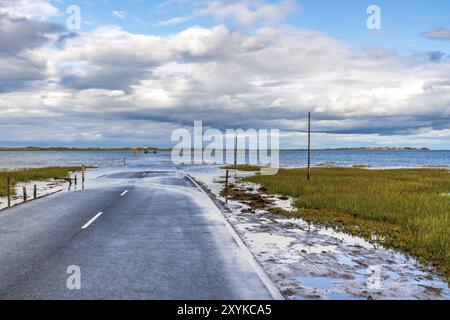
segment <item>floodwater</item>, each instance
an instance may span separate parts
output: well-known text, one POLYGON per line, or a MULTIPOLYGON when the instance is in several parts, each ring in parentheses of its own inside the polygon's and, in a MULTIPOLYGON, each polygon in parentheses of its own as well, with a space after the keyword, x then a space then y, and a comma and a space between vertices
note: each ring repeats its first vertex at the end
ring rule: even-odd
MULTIPOLYGON (((288 218, 271 214, 263 210, 249 211, 247 205, 232 200, 224 205, 224 199, 220 197, 224 172, 221 168, 205 167, 190 167, 185 170, 203 184, 222 201, 224 215, 233 226, 267 273, 287 299, 302 300, 324 299, 328 300, 377 299, 450 299, 450 289, 446 281, 436 274, 432 267, 421 264, 412 257, 395 250, 388 249, 359 238, 318 225, 310 224, 301 219, 288 218)), ((257 186, 235 180, 232 174, 232 183, 236 183, 243 189, 258 190, 257 186)), ((284 201, 274 201, 277 205, 284 209, 288 209, 293 205, 284 201)), ((250 173, 238 173, 239 177, 250 173)))
MULTIPOLYGON (((358 166, 365 166, 373 168, 428 167, 450 167, 450 151, 425 151, 420 150, 400 151, 334 150, 312 151, 312 165, 317 166, 341 166, 345 167, 358 166)), ((30 167, 61 166, 77 166, 82 164, 100 167, 118 167, 123 165, 125 158, 127 164, 137 163, 144 158, 150 161, 156 161, 161 160, 170 161, 170 152, 163 152, 157 155, 133 154, 129 152, 113 152, 53 151, 15 152, 4 151, 0 153, 0 168, 6 169, 30 167)), ((279 160, 281 167, 304 167, 307 162, 307 153, 303 151, 280 151, 279 160)), ((241 151, 238 158, 244 162, 248 162, 248 155, 241 151)))
MULTIPOLYGON (((351 236, 318 226, 309 225, 300 219, 289 219, 264 212, 249 213, 245 211, 245 204, 230 202, 224 215, 233 226, 272 280, 288 299, 450 299, 450 290, 447 283, 430 268, 399 252, 375 246, 360 238, 351 236), (371 276, 371 271, 378 271, 376 277, 371 276)), ((128 168, 137 168, 144 165, 146 169, 160 170, 175 169, 168 151, 157 155, 134 154, 121 152, 0 152, 0 168, 12 169, 26 167, 65 166, 89 165, 99 167, 95 172, 107 171, 124 166, 124 157, 128 168)), ((437 166, 450 168, 450 151, 314 151, 313 156, 313 164, 317 166, 323 165, 346 166, 362 165, 374 168, 425 167, 437 166)), ((191 175, 208 187, 217 197, 222 189, 221 177, 225 174, 219 165, 208 165, 192 166, 178 166, 178 169, 191 175)), ((302 167, 306 162, 306 152, 282 151, 280 155, 281 167, 302 167)), ((293 205, 287 200, 274 201, 286 210, 293 205)))

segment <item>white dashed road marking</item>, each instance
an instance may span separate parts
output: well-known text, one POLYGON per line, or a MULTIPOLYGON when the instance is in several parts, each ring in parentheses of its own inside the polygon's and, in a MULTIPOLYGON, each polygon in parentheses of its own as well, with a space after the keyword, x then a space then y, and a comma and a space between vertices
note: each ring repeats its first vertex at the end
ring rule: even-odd
POLYGON ((82 229, 86 229, 90 225, 99 217, 104 213, 102 212, 100 212, 96 215, 82 227, 82 229))

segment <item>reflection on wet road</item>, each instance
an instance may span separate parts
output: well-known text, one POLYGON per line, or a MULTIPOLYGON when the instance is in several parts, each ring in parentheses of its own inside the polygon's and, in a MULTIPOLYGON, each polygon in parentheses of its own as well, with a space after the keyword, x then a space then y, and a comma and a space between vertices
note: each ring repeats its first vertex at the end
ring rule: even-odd
POLYGON ((282 298, 209 198, 192 180, 174 169, 169 160, 160 162, 135 162, 132 166, 118 169, 101 169, 87 172, 86 189, 57 194, 3 211, 0 215, 0 298, 5 299, 263 299, 282 298), (75 288, 70 285, 75 276, 79 276, 80 288, 75 288), (79 275, 70 271, 79 268, 79 275))

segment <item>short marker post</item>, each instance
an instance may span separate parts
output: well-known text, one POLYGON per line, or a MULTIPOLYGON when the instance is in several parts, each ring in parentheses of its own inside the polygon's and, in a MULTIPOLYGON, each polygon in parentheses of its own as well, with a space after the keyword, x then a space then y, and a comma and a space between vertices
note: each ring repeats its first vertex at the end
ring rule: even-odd
POLYGON ((8 209, 11 205, 11 190, 10 181, 10 177, 7 177, 7 203, 8 209))
POLYGON ((225 188, 225 192, 226 202, 228 202, 228 191, 229 175, 229 170, 226 170, 225 188))
POLYGON ((81 167, 82 171, 82 189, 84 190, 85 174, 85 170, 84 163, 81 167))
POLYGON ((23 188, 23 201, 26 202, 27 202, 27 193, 25 185, 23 188))
POLYGON ((308 169, 307 180, 310 181, 311 179, 311 112, 309 112, 308 115, 308 164, 307 171, 308 169))

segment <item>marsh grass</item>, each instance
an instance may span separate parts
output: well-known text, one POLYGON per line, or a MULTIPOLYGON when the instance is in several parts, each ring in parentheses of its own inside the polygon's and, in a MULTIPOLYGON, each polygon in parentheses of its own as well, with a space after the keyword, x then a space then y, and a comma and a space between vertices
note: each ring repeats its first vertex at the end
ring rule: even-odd
POLYGON ((450 195, 450 171, 443 169, 416 169, 370 170, 358 168, 318 168, 313 170, 312 180, 308 183, 306 169, 281 169, 276 176, 267 176, 257 175, 243 179, 263 185, 270 194, 277 194, 294 197, 297 211, 293 213, 278 211, 285 215, 301 217, 309 221, 318 222, 373 240, 373 234, 380 236, 382 245, 399 249, 415 257, 421 262, 431 263, 450 280, 450 195))
POLYGON ((254 172, 262 170, 260 166, 242 165, 237 165, 236 167, 234 166, 228 166, 222 167, 222 169, 229 170, 235 170, 249 172, 254 172))
POLYGON ((0 196, 7 196, 7 177, 10 177, 12 192, 14 192, 14 186, 18 183, 22 182, 37 181, 52 179, 52 178, 59 179, 65 178, 69 177, 69 172, 81 171, 81 167, 77 166, 78 167, 57 167, 35 168, 30 168, 20 169, 8 171, 0 171, 0 196))

